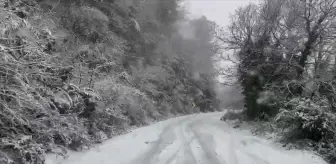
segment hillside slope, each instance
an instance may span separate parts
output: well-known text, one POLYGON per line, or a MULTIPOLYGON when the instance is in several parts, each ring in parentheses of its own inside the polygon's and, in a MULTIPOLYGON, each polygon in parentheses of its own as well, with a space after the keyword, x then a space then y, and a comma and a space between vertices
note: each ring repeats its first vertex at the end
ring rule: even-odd
MULTIPOLYGON (((210 71, 195 70, 193 66, 195 47, 208 48, 209 61, 211 54, 211 43, 202 36, 196 36, 192 39, 186 39, 178 33, 174 24, 182 17, 176 0, 137 3, 137 1, 106 0, 102 1, 84 0, 61 0, 57 1, 47 0, 14 0, 10 1, 0 0, 0 140, 0 164, 44 164, 44 153, 66 154, 66 148, 76 151, 88 149, 93 145, 121 133, 132 126, 138 126, 145 125, 151 122, 179 115, 217 110, 217 100, 212 87, 214 82, 208 74, 210 71)), ((198 19, 189 24, 195 29, 211 38, 210 29, 211 22, 204 19, 198 19)))

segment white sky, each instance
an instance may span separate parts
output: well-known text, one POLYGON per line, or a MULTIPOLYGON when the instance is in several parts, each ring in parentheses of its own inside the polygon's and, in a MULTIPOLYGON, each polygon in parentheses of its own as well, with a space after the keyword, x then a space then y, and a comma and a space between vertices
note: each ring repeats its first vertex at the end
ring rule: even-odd
MULTIPOLYGON (((256 3, 260 0, 185 0, 184 5, 189 13, 190 13, 189 17, 191 18, 195 18, 199 17, 203 15, 207 17, 207 19, 214 21, 219 25, 225 28, 229 25, 230 21, 230 16, 238 7, 247 5, 250 3, 256 3)), ((217 61, 215 65, 219 68, 225 68, 231 66, 232 64, 231 62, 221 60, 223 61, 217 61)), ((218 80, 221 82, 225 81, 225 77, 219 75, 218 80)), ((229 52, 224 52, 227 53, 229 52)))
POLYGON ((230 13, 232 13, 240 6, 249 4, 251 2, 256 2, 259 0, 185 0, 186 2, 186 6, 188 10, 192 15, 192 17, 198 17, 203 15, 207 17, 210 20, 214 21, 221 26, 226 26, 228 25, 230 21, 229 16, 230 18, 230 13))

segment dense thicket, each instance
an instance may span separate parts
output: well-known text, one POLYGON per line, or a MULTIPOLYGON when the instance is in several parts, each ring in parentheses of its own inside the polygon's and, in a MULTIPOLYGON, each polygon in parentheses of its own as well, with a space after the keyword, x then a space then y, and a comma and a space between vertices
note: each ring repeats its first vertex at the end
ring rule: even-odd
POLYGON ((286 137, 291 140, 306 139, 319 143, 312 145, 334 163, 335 159, 335 140, 336 126, 335 103, 336 94, 335 89, 335 32, 336 0, 264 0, 258 5, 252 4, 237 10, 232 19, 227 36, 219 38, 226 43, 229 49, 236 49, 235 57, 231 57, 237 64, 237 80, 242 87, 245 100, 245 113, 248 119, 270 119, 275 117, 274 121, 286 132, 286 137))
POLYGON ((131 126, 137 126, 147 124, 153 121, 177 115, 199 112, 216 111, 218 103, 213 88, 214 81, 209 75, 212 71, 211 56, 214 54, 211 43, 213 23, 203 18, 191 21, 183 20, 183 13, 179 7, 179 2, 175 0, 152 0, 148 1, 126 0, 104 0, 100 1, 92 0, 0 0, 0 145, 0 164, 31 164, 44 163, 44 153, 55 153, 66 155, 66 149, 80 150, 89 148, 92 144, 100 142, 122 132, 131 126), (182 27, 188 28, 191 32, 188 38, 181 31, 182 27), (201 64, 207 68, 198 67, 202 61, 207 62, 201 64))

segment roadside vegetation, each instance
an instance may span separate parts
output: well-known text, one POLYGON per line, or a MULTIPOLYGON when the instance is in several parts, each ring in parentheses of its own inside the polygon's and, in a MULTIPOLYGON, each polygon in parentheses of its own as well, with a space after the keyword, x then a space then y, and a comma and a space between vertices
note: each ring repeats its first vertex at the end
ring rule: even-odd
POLYGON ((99 143, 123 132, 129 128, 148 124, 152 122, 175 116, 201 112, 217 111, 219 102, 214 91, 215 82, 212 77, 213 69, 211 58, 216 52, 212 39, 215 24, 204 17, 193 20, 186 19, 178 0, 152 0, 148 1, 128 0, 6 0, 0 0, 0 160, 0 164, 43 164, 45 153, 54 153, 65 156, 68 149, 79 151, 90 148, 94 144, 99 143))
POLYGON ((253 4, 240 8, 233 14, 231 24, 225 34, 216 36, 227 45, 226 50, 236 50, 232 56, 223 56, 224 59, 232 61, 235 65, 232 72, 225 74, 229 77, 234 77, 241 88, 244 99, 244 112, 242 113, 244 120, 260 121, 272 125, 271 129, 283 135, 283 141, 303 148, 317 151, 331 163, 336 163, 336 103, 336 83, 335 32, 336 0, 263 0, 259 5, 253 4))

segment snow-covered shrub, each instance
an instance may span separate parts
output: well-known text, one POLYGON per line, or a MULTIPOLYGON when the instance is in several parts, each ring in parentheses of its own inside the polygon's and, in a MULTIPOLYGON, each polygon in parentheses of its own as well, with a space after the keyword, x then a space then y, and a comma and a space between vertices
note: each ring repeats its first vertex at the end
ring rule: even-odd
POLYGON ((287 136, 291 139, 310 139, 315 141, 319 141, 323 139, 333 138, 335 134, 336 130, 336 124, 335 126, 336 118, 335 114, 330 112, 329 106, 327 104, 327 100, 323 99, 315 101, 310 99, 298 98, 293 98, 285 105, 292 108, 286 109, 281 109, 278 115, 276 116, 275 121, 279 127, 283 128, 287 132, 287 136))
POLYGON ((106 138, 110 138, 115 135, 119 134, 129 126, 130 122, 130 120, 126 117, 128 116, 123 115, 121 110, 117 108, 109 109, 111 108, 107 108, 103 109, 98 109, 94 114, 94 115, 90 121, 95 123, 89 126, 89 133, 90 133, 99 138, 95 139, 99 142, 105 140, 106 138))
POLYGON ((107 40, 109 35, 108 32, 109 32, 108 25, 109 17, 107 16, 101 11, 99 9, 87 6, 80 6, 82 7, 75 6, 71 6, 71 7, 68 13, 64 13, 64 14, 62 22, 64 26, 71 30, 76 34, 84 39, 94 43, 107 40))
POLYGON ((0 163, 3 164, 31 163, 32 164, 43 164, 44 157, 43 156, 43 152, 42 145, 35 142, 34 141, 31 137, 32 136, 27 136, 21 135, 23 136, 17 136, 17 140, 13 140, 8 138, 1 138, 0 141, 0 149, 3 150, 12 150, 10 151, 4 152, 0 151, 0 163))
MULTIPOLYGON (((13 3, 7 6, 16 7, 17 10, 30 10, 25 12, 36 16, 28 20, 19 17, 10 9, 4 9, 4 5, 0 7, 0 15, 6 17, 1 17, 0 32, 0 123, 0 163, 27 164, 25 163, 43 164, 43 152, 65 153, 61 150, 68 148, 75 150, 85 149, 95 142, 97 134, 90 134, 88 129, 91 127, 85 123, 89 122, 93 125, 103 125, 109 122, 111 119, 102 123, 92 119, 92 115, 99 113, 96 108, 100 98, 94 92, 84 88, 79 89, 79 87, 73 84, 65 85, 71 76, 73 68, 64 66, 59 63, 57 54, 48 54, 50 38, 53 38, 45 19, 41 18, 39 11, 34 11, 39 7, 33 1, 25 0, 23 4, 21 1, 9 1, 5 3, 13 3)), ((98 141, 105 138, 101 137, 98 141)), ((100 115, 104 119, 109 116, 104 117, 100 115)))
MULTIPOLYGON (((210 99, 215 95, 206 86, 210 83, 204 83, 199 80, 192 81, 187 68, 183 63, 185 59, 178 57, 181 62, 177 62, 172 66, 174 59, 168 59, 161 63, 161 53, 167 53, 167 57, 171 58, 171 51, 155 52, 158 42, 167 38, 160 27, 167 27, 156 20, 156 16, 142 20, 135 18, 141 27, 140 32, 133 29, 133 23, 129 12, 126 8, 120 8, 117 1, 111 5, 110 1, 48 1, 18 0, 0 1, 0 128, 0 163, 27 164, 43 164, 43 153, 49 153, 66 154, 66 149, 81 150, 121 132, 131 124, 140 125, 169 116, 204 111, 213 110, 210 99), (185 88, 197 85, 203 94, 202 96, 194 95, 185 88), (143 27, 148 21, 148 26, 156 22, 158 26, 153 30, 143 27), (135 65, 140 70, 145 70, 138 73, 129 69, 135 65), (144 58, 144 63, 137 64, 140 58, 144 58), (196 105, 204 103, 204 109, 196 105), (154 67, 146 67, 149 63, 154 67), (150 39, 143 35, 150 35, 150 39)), ((153 9, 149 13, 156 13, 153 9)))
POLYGON ((229 110, 223 115, 225 116, 222 116, 220 120, 224 121, 231 120, 235 120, 239 119, 238 120, 243 118, 243 116, 244 116, 242 111, 240 110, 229 110))
POLYGON ((282 133, 284 134, 284 142, 294 142, 296 146, 299 146, 299 148, 305 148, 309 147, 316 151, 325 157, 329 162, 334 163, 336 162, 335 150, 336 138, 335 140, 336 130, 336 115, 332 111, 327 98, 308 99, 302 98, 297 97, 292 99, 284 104, 286 108, 281 109, 279 113, 274 120, 278 128, 282 129, 282 133))
POLYGON ((146 94, 135 88, 120 83, 114 79, 110 78, 96 83, 96 86, 104 102, 106 102, 107 107, 111 108, 109 104, 113 105, 116 109, 120 109, 125 116, 129 117, 131 125, 138 125, 147 124, 152 118, 156 118, 161 115, 155 110, 154 103, 146 94))

